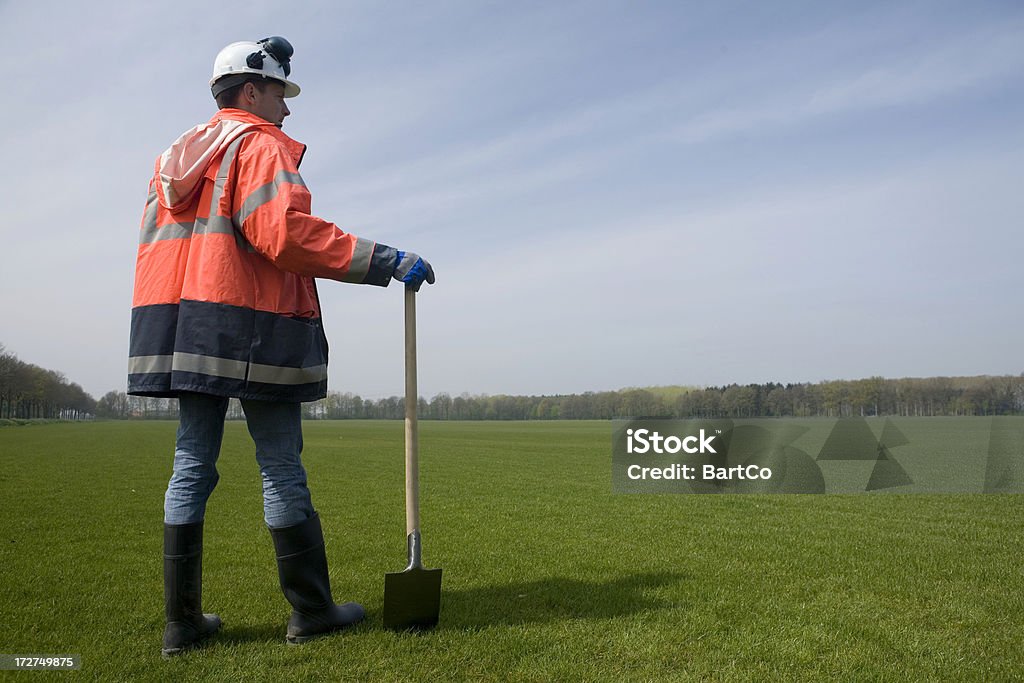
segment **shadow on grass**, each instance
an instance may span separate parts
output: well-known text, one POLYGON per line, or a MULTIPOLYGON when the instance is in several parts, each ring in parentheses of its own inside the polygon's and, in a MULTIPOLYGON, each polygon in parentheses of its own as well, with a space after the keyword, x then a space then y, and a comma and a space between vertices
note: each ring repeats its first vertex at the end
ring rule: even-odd
POLYGON ((285 639, 287 617, 279 623, 252 625, 254 624, 233 626, 226 624, 223 630, 216 635, 216 639, 225 643, 234 643, 258 641, 279 641, 283 643, 285 639))
MULTIPOLYGON (((559 577, 468 589, 442 589, 440 628, 468 630, 497 625, 516 625, 545 623, 578 619, 602 619, 626 616, 670 608, 675 605, 655 596, 657 589, 682 582, 686 577, 680 573, 658 572, 615 577, 605 581, 591 581, 559 577)), ((214 637, 214 642, 233 643, 264 641, 284 642, 286 624, 284 620, 280 623, 252 625, 228 626, 214 637)), ((383 628, 379 612, 371 611, 366 621, 347 632, 383 628)))
POLYGON ((654 597, 655 589, 680 582, 685 578, 682 574, 659 572, 616 577, 605 581, 593 581, 556 577, 533 581, 469 589, 442 590, 441 628, 476 628, 493 625, 513 625, 581 619, 598 619, 618 617, 669 608, 673 605, 654 597))
MULTIPOLYGON (((286 646, 287 614, 279 623, 267 624, 253 624, 233 626, 227 625, 218 633, 214 636, 212 642, 218 642, 226 644, 232 644, 262 642, 267 642, 277 645, 286 646)), ((368 620, 359 624, 345 629, 343 633, 352 633, 374 628, 378 625, 368 620)))

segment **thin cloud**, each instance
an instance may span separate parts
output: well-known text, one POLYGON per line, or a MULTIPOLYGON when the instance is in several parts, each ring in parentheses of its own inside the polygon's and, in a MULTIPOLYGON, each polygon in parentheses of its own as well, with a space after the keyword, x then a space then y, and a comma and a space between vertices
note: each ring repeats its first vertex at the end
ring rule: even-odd
POLYGON ((895 59, 877 60, 877 64, 852 75, 832 77, 822 71, 814 75, 818 82, 792 84, 786 97, 761 92, 761 100, 748 97, 744 105, 699 113, 673 131, 670 137, 675 141, 686 144, 704 143, 730 136, 784 126, 796 126, 819 118, 888 107, 926 103, 955 95, 967 89, 995 85, 1008 78, 1018 79, 1024 67, 1024 54, 1019 47, 1023 26, 1013 21, 1010 25, 976 31, 956 41, 919 54, 902 55, 895 59))

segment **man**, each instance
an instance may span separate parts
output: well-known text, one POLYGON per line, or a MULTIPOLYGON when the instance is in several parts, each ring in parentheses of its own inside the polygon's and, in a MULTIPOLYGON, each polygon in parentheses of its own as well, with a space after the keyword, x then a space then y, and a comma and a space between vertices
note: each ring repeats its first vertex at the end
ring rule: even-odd
POLYGON ((348 233, 310 213, 310 196, 297 169, 306 148, 280 131, 290 112, 285 100, 299 94, 299 87, 288 79, 293 47, 282 37, 230 44, 217 55, 210 86, 220 109, 209 122, 187 131, 158 158, 141 229, 132 314, 128 388, 131 395, 179 398, 180 412, 173 471, 165 497, 164 528, 165 627, 162 654, 169 657, 201 642, 220 628, 221 619, 201 611, 203 526, 206 503, 219 478, 216 469, 229 397, 240 398, 262 475, 265 519, 275 546, 281 589, 293 609, 287 628, 287 642, 300 643, 361 621, 366 612, 354 602, 337 605, 332 599, 320 520, 312 504, 300 455, 302 448, 300 403, 325 397, 328 351, 314 277, 386 287, 394 277, 414 289, 435 281, 431 266, 420 257, 348 233))

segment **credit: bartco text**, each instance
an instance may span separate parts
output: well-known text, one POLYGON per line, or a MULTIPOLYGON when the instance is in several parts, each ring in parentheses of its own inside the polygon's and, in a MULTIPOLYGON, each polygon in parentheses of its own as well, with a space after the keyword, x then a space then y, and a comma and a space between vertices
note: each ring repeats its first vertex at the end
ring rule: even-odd
MULTIPOLYGON (((634 464, 627 467, 627 476, 633 480, 692 480, 697 479, 697 467, 675 463, 665 467, 645 467, 634 464)), ((705 481, 716 480, 771 480, 772 473, 771 469, 752 465, 747 466, 719 467, 706 463, 701 469, 701 479, 705 481)))

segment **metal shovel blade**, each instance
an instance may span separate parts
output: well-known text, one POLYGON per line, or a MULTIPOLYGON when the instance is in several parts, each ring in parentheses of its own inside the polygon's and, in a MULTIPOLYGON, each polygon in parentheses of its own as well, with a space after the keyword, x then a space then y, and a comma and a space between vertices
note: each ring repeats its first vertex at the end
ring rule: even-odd
POLYGON ((437 625, 439 619, 441 591, 442 569, 426 569, 419 567, 399 572, 386 574, 383 619, 386 628, 399 630, 416 629, 427 629, 437 625))

